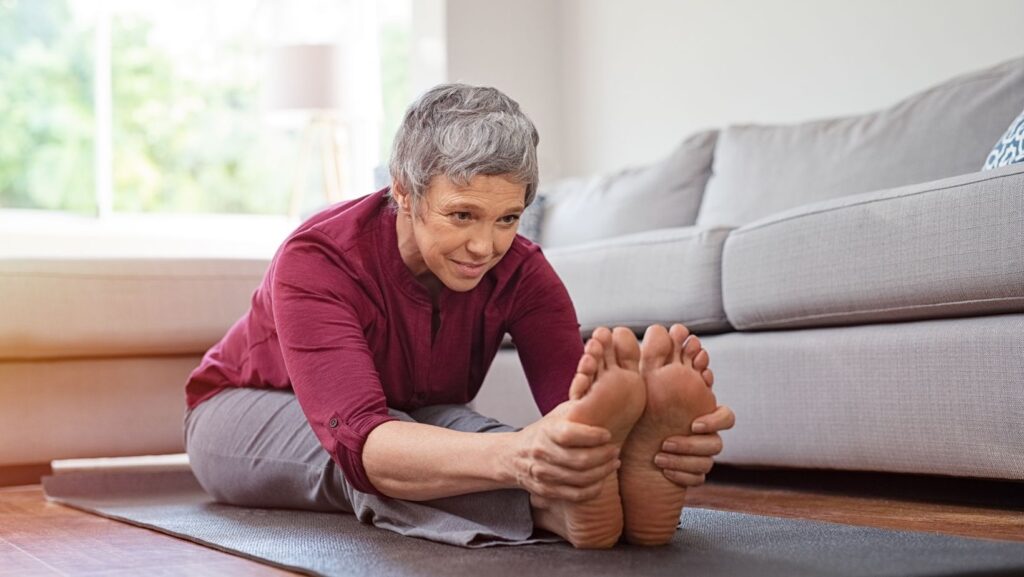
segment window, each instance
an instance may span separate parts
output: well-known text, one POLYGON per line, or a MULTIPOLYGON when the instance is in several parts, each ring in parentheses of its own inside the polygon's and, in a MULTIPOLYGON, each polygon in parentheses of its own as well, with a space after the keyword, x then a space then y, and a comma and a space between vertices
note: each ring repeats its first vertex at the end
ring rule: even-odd
POLYGON ((374 185, 374 169, 386 162, 391 136, 410 97, 409 62, 412 0, 181 0, 174 2, 131 0, 0 0, 0 143, 0 209, 30 209, 95 215, 149 213, 285 215, 289 207, 289 193, 296 181, 307 190, 304 214, 324 203, 318 171, 294 175, 295 157, 302 153, 301 131, 271 124, 261 102, 265 51, 275 44, 341 42, 352 63, 358 111, 342 135, 345 188, 349 196, 365 195, 374 185))

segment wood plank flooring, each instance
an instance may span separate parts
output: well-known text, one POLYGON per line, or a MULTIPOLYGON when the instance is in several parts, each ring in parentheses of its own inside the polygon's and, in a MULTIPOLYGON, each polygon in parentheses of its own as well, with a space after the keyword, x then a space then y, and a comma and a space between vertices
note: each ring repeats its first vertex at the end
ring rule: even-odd
POLYGON ((125 577, 143 575, 150 577, 171 577, 242 576, 265 577, 291 575, 295 574, 161 533, 79 511, 59 504, 47 502, 39 485, 0 488, 0 577, 84 576, 99 577, 125 577))
MULTIPOLYGON (((1024 542, 1024 484, 891 475, 794 471, 754 471, 731 468, 719 465, 705 486, 690 491, 689 502, 691 506, 778 516, 1024 542)), ((40 485, 0 488, 0 577, 71 576, 105 577, 139 575, 162 577, 181 576, 275 576, 295 574, 154 531, 92 515, 45 500, 40 485)))

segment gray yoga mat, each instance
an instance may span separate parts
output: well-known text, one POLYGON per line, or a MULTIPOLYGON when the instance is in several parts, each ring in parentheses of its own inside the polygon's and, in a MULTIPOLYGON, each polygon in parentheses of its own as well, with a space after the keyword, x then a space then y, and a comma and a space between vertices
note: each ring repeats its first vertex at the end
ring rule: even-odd
POLYGON ((653 549, 621 545, 606 551, 579 551, 566 544, 535 545, 469 550, 398 535, 360 523, 352 515, 286 510, 244 508, 214 503, 188 470, 152 472, 71 472, 42 479, 48 500, 169 534, 264 563, 310 575, 335 576, 467 577, 556 576, 588 577, 642 575, 735 577, 754 576, 996 576, 1024 575, 1024 543, 971 539, 926 533, 897 531, 688 508, 682 518, 682 527, 669 545, 653 549))

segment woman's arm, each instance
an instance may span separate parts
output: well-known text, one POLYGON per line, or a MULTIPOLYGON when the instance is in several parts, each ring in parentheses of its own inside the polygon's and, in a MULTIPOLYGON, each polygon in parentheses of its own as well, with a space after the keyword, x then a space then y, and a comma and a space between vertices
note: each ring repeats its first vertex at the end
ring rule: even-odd
POLYGON ((594 498, 600 492, 603 480, 617 468, 617 449, 609 443, 610 435, 606 429, 570 422, 563 417, 568 404, 564 404, 543 418, 520 431, 505 433, 466 433, 424 424, 394 421, 381 424, 370 433, 363 448, 363 465, 371 482, 381 493, 390 497, 414 501, 427 500, 496 489, 521 488, 541 497, 578 501, 594 498))

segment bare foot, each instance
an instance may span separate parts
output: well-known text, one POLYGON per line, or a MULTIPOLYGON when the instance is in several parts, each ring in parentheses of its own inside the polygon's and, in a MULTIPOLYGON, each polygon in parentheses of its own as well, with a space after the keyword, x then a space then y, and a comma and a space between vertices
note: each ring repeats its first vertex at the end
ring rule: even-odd
MULTIPOLYGON (((570 421, 607 428, 612 434, 611 443, 620 448, 644 410, 646 385, 639 373, 640 348, 635 336, 628 329, 616 328, 613 332, 603 328, 596 330, 586 347, 570 389, 570 406, 565 416, 570 421)), ((623 529, 623 513, 617 472, 613 472, 605 480, 599 496, 586 501, 574 502, 531 497, 536 525, 555 532, 578 548, 606 548, 614 546, 619 539, 623 529)))
POLYGON ((712 376, 708 366, 708 357, 696 336, 690 336, 685 326, 676 324, 670 331, 659 325, 650 326, 644 337, 641 353, 640 371, 646 383, 647 390, 645 411, 630 433, 621 453, 622 466, 618 473, 624 512, 624 534, 629 543, 640 545, 660 545, 670 541, 677 527, 681 511, 685 503, 686 491, 664 476, 662 469, 655 465, 654 459, 666 437, 689 434, 692 420, 716 410, 716 399, 710 388, 712 376))

